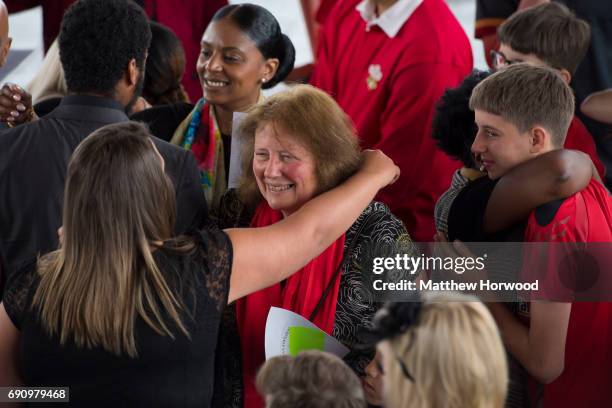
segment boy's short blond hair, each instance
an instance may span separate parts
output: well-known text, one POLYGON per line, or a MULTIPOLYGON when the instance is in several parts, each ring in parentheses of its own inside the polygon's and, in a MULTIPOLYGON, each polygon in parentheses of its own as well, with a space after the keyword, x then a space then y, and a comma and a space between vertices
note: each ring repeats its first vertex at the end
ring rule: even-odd
POLYGON ((498 28, 498 40, 516 51, 525 54, 533 54, 555 69, 564 69, 573 75, 588 50, 591 32, 589 24, 585 20, 580 19, 565 6, 555 2, 551 2, 516 12, 498 28))
POLYGON ((470 109, 484 111, 488 113, 500 116, 505 120, 513 124, 522 134, 537 125, 546 129, 551 135, 551 141, 554 147, 559 148, 563 146, 569 126, 573 117, 575 104, 572 90, 555 70, 545 67, 537 67, 522 63, 512 65, 497 72, 485 79, 474 88, 470 100, 470 109))

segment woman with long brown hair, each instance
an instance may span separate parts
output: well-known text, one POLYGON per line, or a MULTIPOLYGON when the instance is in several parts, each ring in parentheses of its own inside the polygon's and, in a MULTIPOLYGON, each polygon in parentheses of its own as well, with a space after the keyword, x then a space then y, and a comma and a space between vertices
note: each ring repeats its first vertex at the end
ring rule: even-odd
POLYGON ((213 366, 221 312, 227 303, 286 278, 322 251, 351 225, 378 190, 394 180, 399 169, 381 152, 367 152, 362 169, 336 189, 320 196, 283 221, 269 227, 252 229, 204 230, 185 237, 171 238, 175 206, 172 184, 164 174, 163 161, 142 124, 128 123, 105 126, 93 133, 76 149, 69 165, 64 199, 63 242, 59 249, 23 266, 8 285, 6 295, 0 307, 0 386, 69 386, 71 403, 91 404, 210 405, 213 382, 213 366))

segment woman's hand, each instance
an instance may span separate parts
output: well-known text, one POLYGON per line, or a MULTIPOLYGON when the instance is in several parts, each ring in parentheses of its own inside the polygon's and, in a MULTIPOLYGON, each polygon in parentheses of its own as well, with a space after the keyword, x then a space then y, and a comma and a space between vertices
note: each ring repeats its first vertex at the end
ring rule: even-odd
POLYGON ((362 152, 363 158, 363 162, 359 172, 363 174, 371 175, 378 181, 381 188, 394 183, 398 178, 400 174, 400 170, 398 166, 396 166, 394 162, 380 150, 365 150, 362 152))
POLYGON ((32 98, 30 94, 21 87, 15 84, 7 83, 2 86, 0 93, 0 121, 5 122, 11 127, 37 119, 32 106, 32 98))

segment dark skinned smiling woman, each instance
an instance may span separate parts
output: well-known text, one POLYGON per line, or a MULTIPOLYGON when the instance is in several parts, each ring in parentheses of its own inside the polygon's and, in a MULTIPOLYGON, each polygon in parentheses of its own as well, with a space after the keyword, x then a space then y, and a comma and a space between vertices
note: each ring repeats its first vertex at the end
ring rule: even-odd
POLYGON ((286 279, 323 251, 346 231, 368 205, 379 189, 393 182, 399 174, 399 168, 380 151, 365 151, 361 169, 337 187, 312 199, 282 221, 262 228, 232 229, 205 229, 187 236, 171 238, 175 207, 172 184, 164 172, 164 163, 143 125, 132 122, 106 126, 96 131, 78 146, 69 164, 63 208, 63 241, 59 249, 25 264, 9 283, 0 311, 0 386, 70 386, 70 402, 76 405, 179 406, 210 407, 214 380, 214 364, 221 313, 228 303, 286 279))
POLYGON ((295 51, 290 39, 282 33, 278 22, 274 16, 264 8, 253 4, 223 6, 214 16, 201 39, 201 52, 196 66, 204 95, 190 112, 177 112, 175 105, 156 107, 132 116, 133 120, 141 120, 149 124, 154 135, 193 152, 200 170, 202 187, 209 207, 214 211, 227 188, 231 147, 231 137, 234 112, 244 112, 263 98, 261 90, 271 88, 283 80, 294 67, 295 51), (175 122, 173 134, 160 134, 157 130, 163 120, 165 129, 169 128, 168 121, 175 122))

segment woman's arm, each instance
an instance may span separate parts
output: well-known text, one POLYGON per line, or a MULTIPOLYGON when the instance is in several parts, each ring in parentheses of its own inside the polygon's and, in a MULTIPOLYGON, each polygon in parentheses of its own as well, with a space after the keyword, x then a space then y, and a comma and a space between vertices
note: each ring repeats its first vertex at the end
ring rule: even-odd
POLYGON ((399 169, 389 158, 379 151, 368 151, 361 170, 341 185, 310 200, 296 212, 280 222, 264 228, 230 229, 226 231, 232 241, 233 251, 233 259, 228 302, 269 286, 286 278, 317 256, 352 225, 380 189, 395 181, 399 174, 399 169))
POLYGON ((612 122, 612 89, 609 89, 591 94, 583 101, 580 108, 583 113, 591 118, 601 122, 608 123, 612 122))
POLYGON ((23 384, 19 374, 17 357, 18 359, 19 332, 10 319, 2 303, 0 303, 0 387, 18 386, 23 384))
POLYGON ((521 220, 527 218, 530 212, 539 206, 551 201, 568 197, 586 187, 592 178, 599 180, 597 172, 588 155, 579 151, 561 149, 544 154, 522 164, 513 169, 501 178, 495 187, 488 201, 483 222, 484 231, 488 234, 504 229, 521 220))

